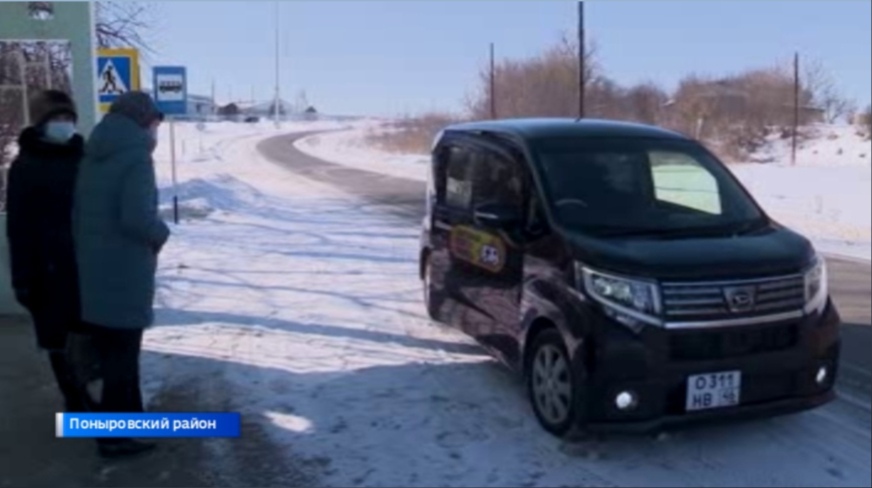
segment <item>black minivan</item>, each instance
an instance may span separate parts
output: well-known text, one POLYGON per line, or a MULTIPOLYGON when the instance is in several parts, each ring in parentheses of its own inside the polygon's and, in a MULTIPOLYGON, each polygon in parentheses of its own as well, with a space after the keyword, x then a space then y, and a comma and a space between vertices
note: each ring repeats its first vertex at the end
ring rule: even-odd
POLYGON ((825 263, 807 239, 770 218, 722 162, 697 141, 662 128, 611 121, 562 119, 517 119, 456 124, 445 128, 434 142, 421 244, 420 269, 427 311, 434 320, 458 327, 524 377, 533 410, 543 428, 557 436, 582 432, 646 432, 699 422, 783 414, 814 408, 833 400, 840 345, 840 318, 829 296, 825 263))

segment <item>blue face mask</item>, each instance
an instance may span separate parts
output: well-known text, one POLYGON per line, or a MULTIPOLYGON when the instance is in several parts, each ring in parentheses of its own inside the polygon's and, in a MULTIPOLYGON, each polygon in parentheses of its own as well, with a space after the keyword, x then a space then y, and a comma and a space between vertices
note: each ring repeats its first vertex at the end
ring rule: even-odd
POLYGON ((73 122, 65 121, 50 121, 45 124, 44 131, 45 138, 51 142, 60 143, 67 143, 76 134, 76 127, 73 122))

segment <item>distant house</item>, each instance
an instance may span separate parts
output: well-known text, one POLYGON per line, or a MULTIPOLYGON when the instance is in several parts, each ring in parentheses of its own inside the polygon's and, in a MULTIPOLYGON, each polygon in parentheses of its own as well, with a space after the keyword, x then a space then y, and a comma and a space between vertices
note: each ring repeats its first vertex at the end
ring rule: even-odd
POLYGON ((285 100, 279 100, 278 104, 273 100, 259 102, 255 101, 236 101, 223 107, 219 108, 217 114, 226 117, 230 116, 239 117, 258 117, 262 119, 271 119, 274 117, 276 108, 278 108, 279 115, 283 118, 292 118, 301 116, 307 119, 313 119, 318 117, 318 113, 314 106, 309 106, 306 108, 295 108, 295 106, 285 100), (231 105, 234 107, 232 112, 228 111, 231 105))
POLYGON ((234 103, 229 103, 229 104, 222 106, 217 109, 217 114, 221 116, 234 117, 240 115, 241 111, 238 105, 234 103))
POLYGON ((187 110, 189 115, 211 115, 215 113, 217 109, 216 105, 211 97, 189 94, 188 97, 187 110))
MULTIPOLYGON (((242 110, 245 115, 251 115, 265 117, 274 115, 277 105, 273 99, 266 102, 252 103, 242 110)), ((280 115, 287 115, 294 112, 292 104, 284 100, 278 100, 278 111, 280 115)))

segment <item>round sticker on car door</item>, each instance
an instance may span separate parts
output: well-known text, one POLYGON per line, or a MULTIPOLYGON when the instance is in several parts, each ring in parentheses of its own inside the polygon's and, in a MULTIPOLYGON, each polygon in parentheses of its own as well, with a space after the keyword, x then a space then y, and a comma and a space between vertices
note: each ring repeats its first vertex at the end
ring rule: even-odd
POLYGON ((450 246, 452 255, 471 264, 498 274, 504 268, 506 252, 505 246, 501 238, 495 235, 465 226, 457 226, 452 229, 450 246))

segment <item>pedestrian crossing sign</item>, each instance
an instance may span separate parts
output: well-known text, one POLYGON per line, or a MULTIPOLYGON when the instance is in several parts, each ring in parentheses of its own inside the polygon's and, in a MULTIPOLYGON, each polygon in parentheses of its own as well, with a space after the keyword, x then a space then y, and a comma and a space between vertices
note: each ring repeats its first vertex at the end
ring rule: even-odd
POLYGON ((96 87, 101 113, 107 113, 111 105, 120 95, 129 91, 140 91, 140 81, 138 51, 130 48, 118 48, 114 49, 98 49, 96 87))

